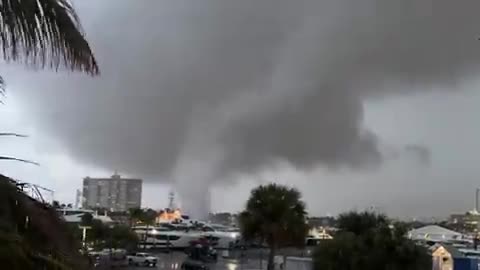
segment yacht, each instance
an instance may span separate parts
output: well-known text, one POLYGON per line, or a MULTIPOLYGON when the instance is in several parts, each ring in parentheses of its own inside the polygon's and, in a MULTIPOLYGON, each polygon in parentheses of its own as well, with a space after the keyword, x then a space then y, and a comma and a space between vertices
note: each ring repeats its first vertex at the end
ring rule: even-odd
POLYGON ((315 246, 319 244, 321 242, 325 240, 330 240, 334 238, 328 233, 327 232, 325 228, 321 228, 317 229, 318 228, 313 228, 311 229, 310 229, 308 233, 309 233, 305 240, 306 247, 307 246, 315 246))
POLYGON ((177 248, 188 248, 191 242, 203 238, 208 240, 215 248, 224 249, 233 247, 240 240, 240 234, 238 229, 227 227, 221 225, 205 223, 206 222, 191 220, 175 220, 177 221, 159 223, 155 226, 137 226, 133 228, 141 240, 140 244, 145 246, 147 248, 162 247, 177 248))
POLYGON ((168 226, 158 225, 156 226, 139 226, 133 227, 133 231, 137 234, 140 240, 140 246, 147 248, 165 248, 180 249, 189 247, 191 242, 200 238, 201 235, 181 229, 176 229, 168 226))
POLYGON ((238 228, 228 227, 222 225, 214 224, 210 224, 206 223, 201 228, 201 234, 207 239, 214 243, 213 245, 217 248, 225 249, 230 248, 234 246, 239 243, 240 239, 240 233, 238 228))
POLYGON ((80 223, 83 216, 83 215, 88 214, 87 213, 92 215, 93 219, 95 219, 99 220, 104 223, 112 223, 113 221, 110 217, 105 214, 106 215, 98 215, 98 213, 92 210, 85 209, 65 208, 60 208, 56 210, 60 215, 67 223, 80 223))

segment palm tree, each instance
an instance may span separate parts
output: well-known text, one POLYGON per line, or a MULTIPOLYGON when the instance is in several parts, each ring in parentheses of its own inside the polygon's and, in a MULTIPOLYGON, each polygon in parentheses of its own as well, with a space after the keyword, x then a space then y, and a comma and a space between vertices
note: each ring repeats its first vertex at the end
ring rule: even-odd
MULTIPOLYGON (((19 61, 31 66, 41 68, 49 67, 57 70, 61 66, 74 71, 84 72, 91 75, 99 75, 99 70, 96 60, 90 47, 84 36, 77 14, 68 0, 0 0, 0 45, 3 59, 7 61, 19 61)), ((28 160, 5 156, 0 156, 0 160, 10 160, 36 164, 37 163, 28 160)), ((0 96, 5 94, 5 80, 0 76, 0 96)), ((7 136, 26 137, 23 135, 12 133, 0 133, 0 136, 7 136)))
POLYGON ((145 224, 148 225, 154 225, 157 217, 157 212, 154 210, 150 208, 144 211, 143 216, 141 221, 145 224))
POLYGON ((341 214, 337 219, 337 228, 342 231, 352 232, 357 235, 361 235, 377 229, 380 227, 388 227, 389 221, 387 217, 383 214, 368 211, 358 212, 353 211, 341 214))
MULTIPOLYGON (((0 156, 0 160, 5 161, 18 161, 35 165, 40 165, 37 163, 29 160, 6 156, 0 156)), ((17 137, 24 138, 29 136, 15 133, 10 133, 0 132, 0 137, 17 137)), ((4 89, 2 85, 1 84, 3 84, 3 79, 0 77, 0 93, 3 93, 4 89)), ((0 101, 0 105, 2 103, 1 99, 0 101)))
MULTIPOLYGON (((145 210, 143 215, 142 222, 143 223, 147 226, 147 232, 148 232, 149 226, 153 226, 155 223, 157 215, 157 212, 154 210, 149 208, 145 210)), ((153 248, 156 248, 156 238, 153 243, 153 248)), ((148 233, 145 236, 145 240, 147 239, 148 235, 148 233)), ((144 246, 145 248, 146 246, 146 241, 144 246)))
MULTIPOLYGON (((47 67, 57 69, 62 66, 74 71, 79 71, 94 75, 99 74, 99 69, 91 49, 83 34, 77 14, 68 0, 0 0, 0 41, 3 58, 7 61, 21 61, 28 65, 41 68, 47 67)), ((1 84, 4 79, 0 79, 1 84)))
POLYGON ((242 236, 248 241, 259 241, 268 245, 270 250, 269 253, 267 270, 273 270, 274 266, 274 257, 277 250, 282 247, 289 246, 303 246, 308 228, 306 218, 305 204, 301 199, 301 195, 298 190, 284 186, 275 184, 269 184, 260 186, 252 190, 250 197, 247 202, 245 210, 240 215, 239 219, 242 236))
POLYGON ((137 223, 142 220, 144 215, 144 211, 140 208, 130 208, 128 211, 129 213, 130 227, 132 227, 137 223))
MULTIPOLYGON (((129 211, 130 220, 130 224, 131 228, 134 224, 140 223, 139 222, 146 226, 146 230, 144 235, 143 235, 141 240, 144 242, 144 249, 146 249, 146 247, 148 235, 149 226, 154 225, 157 214, 156 210, 150 209, 146 209, 146 210, 139 208, 130 208, 129 211)), ((155 241, 154 243, 154 248, 155 246, 155 241)))

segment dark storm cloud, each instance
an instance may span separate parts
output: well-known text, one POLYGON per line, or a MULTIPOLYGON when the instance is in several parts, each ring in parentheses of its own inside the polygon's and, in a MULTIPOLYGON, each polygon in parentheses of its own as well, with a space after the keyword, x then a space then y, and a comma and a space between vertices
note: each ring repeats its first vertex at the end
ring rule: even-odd
POLYGON ((425 168, 430 166, 431 162, 431 156, 432 156, 430 148, 426 146, 418 144, 407 144, 402 147, 388 146, 383 145, 381 150, 384 160, 396 162, 402 160, 408 162, 408 164, 418 168, 425 168))
POLYGON ((431 153, 430 151, 427 147, 419 145, 411 144, 405 146, 405 152, 409 155, 411 156, 421 164, 424 165, 429 165, 431 160, 431 153))
POLYGON ((424 84, 449 83, 461 77, 476 74, 480 58, 480 43, 476 40, 480 30, 480 2, 467 0, 370 0, 230 1, 220 0, 184 1, 156 1, 105 0, 76 2, 83 24, 98 58, 102 73, 101 78, 87 79, 81 75, 7 74, 6 78, 21 89, 25 104, 41 128, 55 136, 72 156, 83 162, 108 169, 176 181, 181 190, 193 199, 203 196, 211 181, 228 180, 229 172, 252 172, 280 161, 286 161, 299 168, 309 168, 319 165, 360 168, 378 165, 382 159, 375 134, 363 128, 363 101, 367 98, 390 94, 402 94, 420 88, 424 84))

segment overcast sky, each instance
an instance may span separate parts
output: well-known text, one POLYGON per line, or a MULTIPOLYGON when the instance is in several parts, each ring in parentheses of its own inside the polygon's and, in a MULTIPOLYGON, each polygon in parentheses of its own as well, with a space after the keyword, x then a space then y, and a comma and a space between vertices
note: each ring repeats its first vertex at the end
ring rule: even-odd
POLYGON ((2 65, 2 73, 8 84, 8 93, 0 112, 4 130, 29 134, 27 139, 1 138, 2 154, 35 160, 41 163, 40 167, 8 162, 0 163, 0 169, 7 175, 55 189, 55 199, 73 203, 75 192, 85 176, 108 176, 115 172, 145 179, 144 205, 158 208, 166 206, 168 190, 174 186, 184 206, 191 212, 205 212, 210 204, 213 211, 237 211, 242 208, 251 188, 259 184, 273 181, 294 186, 302 191, 311 215, 335 214, 345 210, 374 207, 397 217, 444 216, 452 212, 462 212, 473 208, 475 188, 480 185, 478 159, 480 128, 476 118, 480 111, 479 74, 480 55, 478 2, 465 0, 407 0, 403 1, 355 0, 247 1, 204 0, 198 1, 147 1, 107 0, 99 2, 83 0, 75 3, 89 40, 98 58, 102 74, 96 78, 62 72, 34 71, 17 64, 2 65))

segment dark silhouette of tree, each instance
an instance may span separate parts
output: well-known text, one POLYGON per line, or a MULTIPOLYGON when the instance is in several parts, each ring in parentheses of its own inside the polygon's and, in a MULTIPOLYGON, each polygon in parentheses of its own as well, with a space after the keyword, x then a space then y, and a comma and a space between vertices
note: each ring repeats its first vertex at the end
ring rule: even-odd
POLYGON ((20 61, 32 66, 42 68, 46 67, 56 69, 63 66, 73 71, 80 71, 93 75, 97 75, 99 71, 96 61, 89 45, 84 36, 77 14, 68 0, 0 0, 0 42, 4 60, 9 61, 20 61))
POLYGON ((333 240, 325 241, 321 242, 314 253, 314 270, 321 270, 400 270, 405 269, 414 270, 431 269, 432 258, 426 250, 405 237, 406 229, 405 224, 399 223, 391 223, 389 219, 384 215, 371 212, 350 212, 345 214, 340 215, 337 223, 340 230, 335 236, 333 240))
POLYGON ((17 186, 15 181, 0 174, 0 260, 2 263, 2 269, 16 270, 57 269, 86 269, 87 265, 85 259, 79 254, 80 243, 71 232, 71 228, 59 217, 55 209, 48 205, 35 200, 27 195, 17 186))
POLYGON ((93 222, 94 219, 92 214, 88 213, 86 213, 82 215, 81 220, 81 225, 84 226, 91 226, 93 222))
MULTIPOLYGON (((138 244, 138 238, 136 233, 131 230, 128 226, 120 225, 116 225, 112 226, 104 223, 97 219, 93 219, 93 216, 89 214, 85 214, 82 218, 80 225, 89 227, 86 239, 88 243, 98 249, 111 248, 121 248, 129 250, 135 250, 138 244)), ((70 226, 71 234, 75 236, 77 240, 82 240, 82 229, 76 224, 70 226)))
POLYGON ((59 201, 54 200, 52 203, 52 207, 56 209, 59 209, 61 207, 59 201))
MULTIPOLYGON (((144 209, 140 222, 141 220, 141 223, 147 226, 147 231, 149 231, 149 226, 151 226, 155 224, 155 220, 157 216, 157 212, 155 210, 151 209, 146 209, 145 211, 144 209)), ((148 236, 148 232, 144 234, 144 238, 143 240, 145 244, 144 245, 144 250, 146 247, 147 240, 148 236)), ((154 248, 156 247, 154 241, 154 248)))
POLYGON ((94 219, 93 219, 90 226, 92 228, 88 231, 87 236, 87 241, 94 244, 94 246, 100 248, 104 248, 105 246, 105 241, 108 237, 108 231, 109 229, 107 225, 103 224, 100 220, 94 219))
POLYGON ((261 185, 253 190, 247 202, 246 209, 240 214, 239 219, 242 236, 248 241, 257 241, 264 242, 268 245, 270 250, 268 258, 268 269, 273 270, 274 266, 273 261, 277 250, 282 247, 289 246, 303 246, 308 228, 306 220, 306 214, 305 205, 298 190, 284 186, 275 184, 261 185))
POLYGON ((105 239, 106 247, 111 248, 121 248, 129 250, 133 250, 136 249, 139 240, 136 234, 129 227, 121 225, 117 225, 107 229, 107 238, 105 239))
POLYGON ((349 212, 342 214, 340 214, 337 220, 337 228, 343 231, 351 232, 357 235, 361 235, 376 229, 380 227, 384 227, 389 225, 389 221, 385 215, 367 211, 357 213, 359 212, 349 212))
POLYGON ((130 226, 134 226, 137 223, 143 220, 144 211, 140 208, 132 208, 127 212, 129 213, 130 225, 130 226))
MULTIPOLYGON (((156 218, 158 214, 155 210, 151 209, 131 208, 130 210, 129 208, 130 223, 130 227, 131 227, 139 223, 146 226, 147 232, 149 228, 149 226, 155 225, 156 218)), ((144 243, 144 249, 146 249, 146 243, 148 235, 146 233, 142 235, 142 240, 144 243)))
POLYGON ((141 221, 145 224, 148 225, 154 225, 157 216, 157 212, 155 210, 148 208, 150 209, 146 209, 143 214, 142 217, 141 221))
MULTIPOLYGON (((22 62, 30 66, 41 68, 52 68, 56 70, 61 66, 74 71, 79 71, 94 75, 99 74, 98 66, 89 45, 85 39, 77 15, 68 0, 0 0, 0 41, 3 59, 8 62, 13 61, 22 62)), ((66 223, 59 218, 54 208, 39 202, 23 193, 16 182, 0 174, 0 260, 2 264, 2 269, 20 270, 41 269, 47 270, 54 269, 84 269, 83 261, 79 253, 79 242, 70 234, 71 230, 66 223)), ((4 156, 0 156, 0 160, 11 160, 37 164, 27 160, 4 156)), ((4 79, 0 77, 0 94, 5 95, 5 86, 4 79)), ((9 136, 24 137, 12 133, 0 133, 0 136, 9 136)))
POLYGON ((151 209, 132 208, 128 211, 129 213, 129 217, 131 226, 135 225, 137 223, 141 223, 144 225, 153 225, 155 222, 156 218, 158 214, 155 210, 151 209))
MULTIPOLYGON (((0 0, 0 45, 3 59, 7 62, 16 61, 38 68, 51 68, 55 70, 62 66, 73 71, 80 71, 92 75, 99 75, 99 69, 92 51, 84 36, 77 14, 68 0, 0 0)), ((25 159, 7 156, 0 156, 0 160, 17 161, 38 165, 38 163, 25 159)), ((4 103, 2 98, 5 94, 5 80, 0 76, 0 103, 4 103)), ((2 132, 0 136, 26 137, 26 135, 2 132)))

